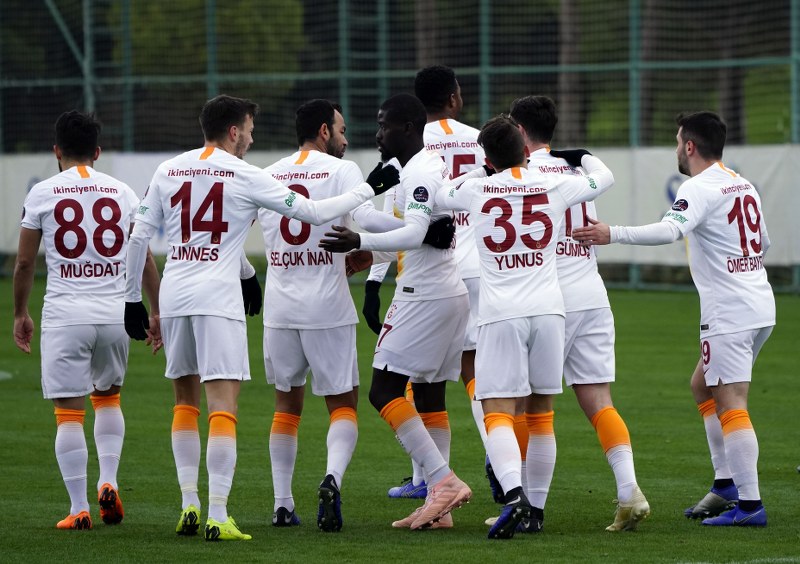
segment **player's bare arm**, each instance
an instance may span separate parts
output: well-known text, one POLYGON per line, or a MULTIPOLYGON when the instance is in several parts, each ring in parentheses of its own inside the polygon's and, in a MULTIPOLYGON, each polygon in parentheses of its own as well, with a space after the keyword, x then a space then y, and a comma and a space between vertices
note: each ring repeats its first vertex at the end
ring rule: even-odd
POLYGON ((31 351, 30 345, 34 330, 34 324, 28 310, 28 303, 33 283, 36 257, 42 236, 42 231, 29 229, 22 227, 20 233, 18 252, 13 277, 14 309, 14 325, 13 330, 15 343, 18 348, 29 355, 31 351))
POLYGON ((147 337, 145 344, 151 346, 152 354, 155 355, 163 346, 160 328, 160 319, 159 300, 160 278, 156 263, 150 250, 148 247, 142 281, 143 289, 147 296, 150 307, 150 311, 149 320, 150 326, 147 332, 147 337))

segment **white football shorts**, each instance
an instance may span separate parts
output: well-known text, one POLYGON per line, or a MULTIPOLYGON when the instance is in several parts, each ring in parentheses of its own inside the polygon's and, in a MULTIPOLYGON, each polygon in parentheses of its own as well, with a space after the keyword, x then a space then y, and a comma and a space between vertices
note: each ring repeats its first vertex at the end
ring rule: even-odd
POLYGON ((464 334, 469 314, 469 296, 464 295, 427 301, 393 301, 387 311, 382 330, 378 338, 372 367, 379 369, 384 369, 407 376, 414 383, 431 383, 459 380, 461 368, 461 355, 464 343, 464 334))
POLYGON ((475 365, 476 380, 475 395, 476 400, 496 398, 517 398, 526 397, 532 393, 547 395, 562 393, 562 377, 565 323, 564 317, 557 315, 542 315, 509 319, 482 325, 479 334, 475 365))
POLYGON ((593 309, 566 313, 565 326, 564 379, 567 386, 578 384, 595 384, 615 381, 615 352, 614 348, 615 338, 614 318, 610 308, 593 309))
POLYGON ((102 325, 82 325, 42 328, 41 335, 41 359, 43 396, 47 399, 77 397, 86 396, 96 389, 100 391, 106 391, 112 386, 119 386, 123 384, 127 363, 130 339, 126 333, 123 324, 104 324, 102 325))
POLYGON ((761 349, 773 330, 772 326, 732 333, 712 336, 701 340, 701 355, 706 385, 712 387, 717 385, 751 381, 752 373, 752 368, 761 349))
POLYGON ((185 316, 179 317, 161 318, 160 322, 166 360, 165 376, 170 379, 176 379, 188 375, 199 374, 201 382, 220 379, 247 381, 250 377, 247 343, 246 326, 244 321, 215 316, 185 316))
POLYGON ((359 379, 356 348, 356 325, 352 324, 333 328, 319 329, 300 329, 264 328, 263 348, 267 382, 283 392, 289 392, 291 388, 305 386, 309 370, 313 373, 312 384, 312 393, 317 396, 339 395, 351 391, 359 385, 359 379))
POLYGON ((465 332, 463 351, 475 350, 477 346, 478 331, 478 327, 477 323, 478 319, 479 297, 480 280, 479 276, 474 278, 462 279, 468 291, 469 305, 469 315, 465 332))

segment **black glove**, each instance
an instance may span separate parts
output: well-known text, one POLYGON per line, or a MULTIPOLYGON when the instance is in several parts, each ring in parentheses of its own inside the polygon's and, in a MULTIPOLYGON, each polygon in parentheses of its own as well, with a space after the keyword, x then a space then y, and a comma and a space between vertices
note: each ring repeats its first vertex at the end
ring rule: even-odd
POLYGON ((242 294, 244 303, 244 309, 246 314, 250 316, 254 316, 260 313, 263 303, 263 296, 262 289, 258 280, 257 275, 254 274, 251 278, 243 279, 241 281, 242 294))
POLYGON ((382 194, 399 183, 399 171, 392 166, 385 166, 379 162, 375 169, 371 171, 366 180, 367 183, 370 184, 376 195, 382 194))
POLYGON ((438 249, 446 249, 451 247, 456 230, 452 216, 446 216, 430 223, 426 234, 422 243, 430 245, 438 249))
POLYGON ((380 334, 382 327, 382 322, 380 316, 380 298, 379 291, 381 286, 381 282, 373 280, 367 280, 365 287, 365 294, 362 312, 369 328, 376 334, 380 334))
POLYGON ((141 301, 137 302, 125 302, 124 323, 125 329, 130 338, 137 340, 145 340, 147 336, 146 330, 149 329, 149 324, 148 313, 143 303, 141 301))
POLYGON ((581 166, 581 161, 583 155, 592 155, 588 150, 582 149, 558 150, 551 150, 549 155, 566 160, 571 166, 576 167, 581 166))

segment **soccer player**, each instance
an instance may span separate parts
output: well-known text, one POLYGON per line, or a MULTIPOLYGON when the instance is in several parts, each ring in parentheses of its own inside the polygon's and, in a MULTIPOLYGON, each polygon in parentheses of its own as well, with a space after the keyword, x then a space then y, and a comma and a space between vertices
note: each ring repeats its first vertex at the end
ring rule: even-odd
MULTIPOLYGON (((130 186, 92 168, 101 151, 98 142, 101 126, 93 115, 72 110, 62 114, 55 122, 55 151, 60 173, 33 186, 25 199, 17 256, 13 278, 15 343, 23 352, 30 353, 34 324, 28 310, 38 248, 43 240, 48 273, 42 314, 41 361, 43 396, 53 401, 57 425, 55 453, 71 504, 69 515, 55 525, 60 529, 92 529, 87 493, 87 473, 88 453, 84 432, 85 402, 88 394, 95 412, 94 435, 100 471, 97 487, 101 518, 107 524, 121 523, 124 513, 118 490, 117 474, 126 427, 120 405, 120 394, 127 364, 129 341, 122 324, 127 238, 138 199, 130 186)), ((153 316, 148 337, 152 341, 154 353, 161 346, 157 320, 159 277, 152 258, 148 253, 145 274, 145 285, 153 316)))
MULTIPOLYGON (((453 70, 445 66, 435 65, 424 68, 417 73, 414 84, 415 94, 426 108, 427 120, 423 136, 426 150, 437 152, 444 160, 454 178, 483 165, 486 157, 477 142, 479 131, 457 120, 463 106, 460 86, 453 70)), ((456 241, 455 254, 461 276, 468 290, 470 311, 461 360, 461 377, 470 400, 474 419, 484 446, 486 436, 481 405, 474 398, 474 360, 477 335, 478 281, 479 272, 477 252, 469 212, 457 212, 455 219, 456 241)), ((427 491, 421 469, 413 463, 413 474, 411 479, 389 490, 389 498, 425 498, 427 491)), ((369 319, 377 319, 379 302, 377 298, 384 272, 379 264, 371 270, 365 289, 364 314, 369 319)), ((448 416, 446 412, 422 420, 436 442, 445 445, 449 450, 450 430, 448 416)))
POLYGON ((337 225, 320 243, 321 247, 338 253, 358 248, 369 250, 399 251, 397 287, 393 302, 388 309, 375 352, 370 401, 392 428, 411 458, 423 468, 429 488, 425 503, 406 518, 394 522, 393 527, 418 529, 436 525, 444 527, 452 526, 451 519, 441 519, 471 498, 471 489, 450 470, 448 452, 442 452, 427 430, 420 415, 445 412, 445 382, 458 380, 460 358, 468 312, 467 290, 460 278, 452 249, 437 249, 421 244, 431 219, 447 216, 433 204, 433 196, 449 176, 449 171, 439 156, 424 149, 423 133, 426 121, 425 108, 416 97, 402 93, 385 100, 378 113, 377 143, 384 153, 397 158, 403 168, 395 197, 395 208, 403 215, 404 227, 387 233, 356 233, 337 225), (404 394, 409 378, 413 383, 415 405, 406 400, 404 394))
POLYGON ((701 523, 712 526, 765 526, 768 519, 760 497, 757 471, 758 443, 747 409, 747 400, 753 365, 775 322, 775 302, 763 263, 769 240, 759 194, 751 183, 721 162, 726 136, 726 125, 718 114, 703 111, 678 116, 677 151, 678 171, 691 177, 679 187, 674 204, 660 222, 636 227, 610 226, 593 220, 589 226, 573 229, 573 238, 588 244, 616 243, 644 245, 667 244, 684 237, 688 238, 691 273, 700 297, 700 363, 693 374, 691 387, 699 409, 705 420, 707 435, 717 479, 723 478, 719 472, 729 472, 732 481, 716 482, 710 492, 721 499, 705 497, 693 510, 699 515, 723 512, 733 495, 721 497, 715 490, 737 487, 738 505, 718 515, 705 518, 701 523))
MULTIPOLYGON (((318 242, 333 224, 344 225, 350 223, 347 216, 338 217, 318 227, 287 218, 274 211, 261 209, 258 214, 267 250, 268 268, 266 277, 263 352, 268 383, 275 384, 275 410, 270 437, 270 454, 275 500, 272 524, 279 527, 299 525, 291 489, 298 444, 297 434, 303 407, 306 380, 309 370, 313 371, 312 392, 324 398, 331 418, 327 439, 328 457, 326 474, 319 488, 318 527, 327 532, 342 530, 340 490, 343 476, 352 456, 358 435, 356 410, 359 379, 356 354, 356 324, 358 320, 345 274, 345 256, 318 249, 318 242)), ((299 151, 266 168, 271 175, 297 192, 316 200, 345 193, 364 181, 357 164, 342 159, 347 147, 346 126, 340 107, 327 100, 317 99, 301 105, 295 114, 299 151)), ((403 221, 376 210, 370 201, 350 213, 365 230, 377 231, 402 227, 403 221)))
POLYGON ((176 531, 179 535, 197 533, 200 507, 197 488, 200 447, 197 427, 202 382, 209 410, 209 433, 206 460, 209 477, 209 511, 205 529, 205 540, 249 540, 227 513, 227 501, 233 478, 236 459, 237 400, 241 382, 250 379, 243 302, 238 280, 253 275, 242 271, 242 249, 245 236, 260 207, 277 211, 285 216, 316 224, 338 217, 397 181, 397 170, 374 170, 367 182, 335 198, 314 202, 283 185, 266 172, 241 160, 253 142, 253 120, 259 106, 247 100, 221 95, 205 103, 200 118, 206 145, 161 163, 140 206, 129 249, 129 274, 126 286, 126 328, 132 337, 141 338, 148 321, 140 298, 139 277, 145 246, 158 227, 164 225, 169 246, 160 299, 162 331, 167 362, 166 375, 174 383, 173 451, 183 498, 181 515, 176 531))
MULTIPOLYGON (((436 204, 448 209, 469 210, 475 221, 475 232, 480 262, 480 284, 479 327, 476 361, 476 398, 482 402, 487 432, 487 451, 505 496, 505 507, 489 532, 489 538, 511 538, 522 521, 533 516, 533 509, 522 487, 521 453, 514 429, 517 398, 527 398, 525 413, 530 435, 527 460, 555 459, 555 440, 539 440, 540 430, 547 427, 552 438, 553 395, 561 392, 565 327, 565 310, 556 270, 557 234, 567 209, 574 205, 593 199, 613 185, 612 172, 598 159, 584 151, 565 151, 560 154, 573 164, 585 166, 588 176, 546 175, 527 167, 524 141, 516 123, 506 116, 498 116, 484 124, 478 139, 485 151, 488 164, 498 172, 489 178, 480 178, 484 170, 478 170, 454 181, 436 195, 436 204)), ((537 474, 538 464, 528 464, 528 492, 535 496, 542 481, 547 487, 552 477, 552 465, 546 465, 544 475, 537 474)))
MULTIPOLYGON (((586 201, 569 207, 559 230, 556 257, 558 278, 564 300, 566 316, 566 340, 564 354, 564 380, 573 390, 580 406, 595 429, 616 480, 618 506, 614 523, 606 527, 608 531, 633 530, 639 521, 649 514, 649 505, 637 484, 629 432, 624 421, 613 406, 610 383, 615 380, 614 322, 606 290, 598 270, 595 249, 576 243, 572 238, 572 229, 585 224, 587 217, 596 217, 594 201, 586 201)), ((549 147, 558 119, 555 104, 547 96, 527 96, 516 100, 511 105, 510 116, 519 124, 529 157, 529 169, 548 174, 578 175, 583 174, 564 160, 551 154, 549 147)), ((544 499, 532 501, 536 507, 544 507, 544 499)), ((545 436, 533 440, 546 440, 545 436)), ((546 490, 539 495, 548 495, 546 490)))

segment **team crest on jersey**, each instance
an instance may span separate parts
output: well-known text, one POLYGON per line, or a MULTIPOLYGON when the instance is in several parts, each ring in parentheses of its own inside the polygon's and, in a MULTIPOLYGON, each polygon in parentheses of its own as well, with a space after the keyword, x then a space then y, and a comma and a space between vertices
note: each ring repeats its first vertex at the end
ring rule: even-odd
POLYGON ((413 197, 416 202, 427 202, 429 199, 429 193, 427 189, 422 186, 418 186, 420 187, 415 188, 413 192, 413 197))
POLYGON ((685 211, 689 206, 689 205, 688 201, 684 199, 680 199, 680 200, 675 201, 671 208, 672 210, 677 211, 685 211))

